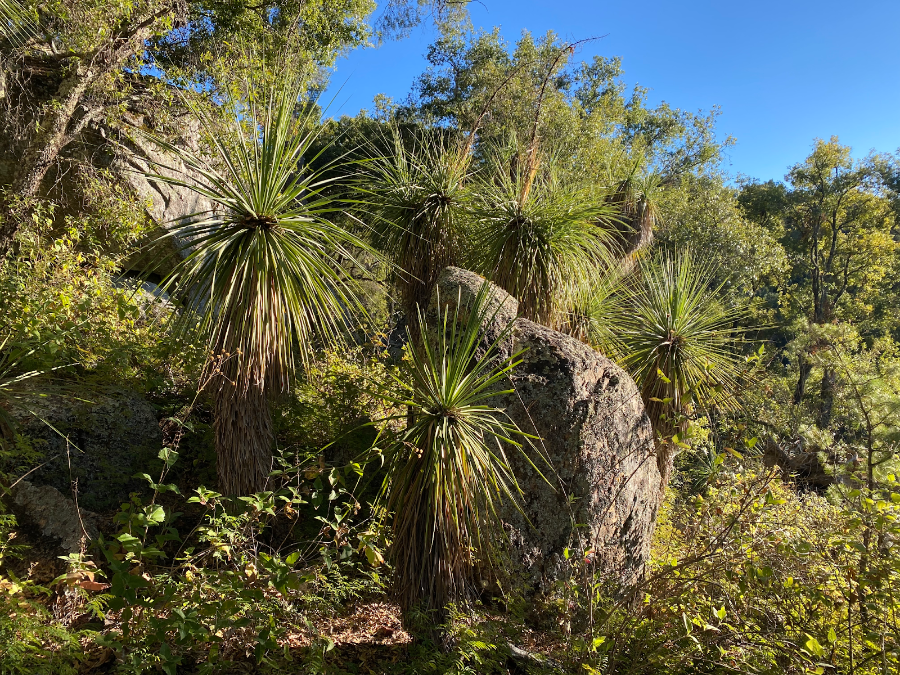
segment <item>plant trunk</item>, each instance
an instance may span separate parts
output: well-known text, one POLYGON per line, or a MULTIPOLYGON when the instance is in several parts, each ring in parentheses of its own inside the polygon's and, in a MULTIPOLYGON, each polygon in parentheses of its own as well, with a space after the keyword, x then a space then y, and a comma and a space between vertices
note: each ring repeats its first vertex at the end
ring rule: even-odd
MULTIPOLYGON (((69 64, 74 72, 63 80, 54 96, 47 102, 45 111, 40 119, 35 120, 35 128, 18 163, 18 169, 10 185, 10 193, 14 198, 27 199, 35 197, 49 169, 57 159, 62 149, 78 136, 87 124, 94 120, 103 107, 100 103, 86 103, 88 91, 101 77, 118 70, 132 57, 142 49, 145 41, 153 35, 154 27, 160 19, 176 12, 180 0, 174 0, 135 24, 125 26, 94 51, 77 62, 69 64)), ((2 205, 2 220, 0 224, 0 268, 10 252, 18 229, 29 214, 18 212, 7 203, 2 205)))
POLYGON ((268 398, 261 387, 251 385, 244 390, 239 389, 230 381, 224 380, 216 391, 214 408, 215 441, 217 456, 219 491, 228 496, 243 496, 264 490, 272 465, 272 446, 275 439, 268 398))
POLYGON ((793 404, 796 405, 800 403, 805 395, 806 387, 806 383, 812 369, 812 363, 806 354, 801 354, 799 361, 799 376, 793 397, 793 404))
POLYGON ((657 464, 660 475, 660 495, 664 495, 666 489, 670 480, 674 468, 675 446, 670 440, 657 440, 656 444, 657 464))
MULTIPOLYGON (((75 73, 64 80, 54 101, 50 102, 46 113, 30 139, 23 155, 18 163, 18 169, 10 186, 10 193, 13 197, 27 200, 37 195, 41 184, 50 167, 71 138, 66 132, 90 80, 75 73)), ((6 205, 3 221, 0 225, 0 261, 4 260, 11 249, 16 233, 27 214, 17 212, 6 205)))
POLYGON ((819 413, 817 421, 817 426, 822 429, 826 429, 830 424, 832 415, 835 391, 837 383, 837 373, 833 368, 828 367, 824 368, 820 394, 821 398, 819 413))

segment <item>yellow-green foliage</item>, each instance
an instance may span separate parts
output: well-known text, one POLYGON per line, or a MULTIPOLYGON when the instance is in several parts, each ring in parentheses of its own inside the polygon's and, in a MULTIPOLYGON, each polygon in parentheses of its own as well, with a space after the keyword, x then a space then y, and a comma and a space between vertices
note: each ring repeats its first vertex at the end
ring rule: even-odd
POLYGON ((800 494, 774 474, 722 475, 704 496, 680 499, 670 492, 661 513, 647 576, 630 597, 613 601, 589 581, 591 568, 580 556, 573 556, 573 573, 568 583, 560 585, 560 594, 572 607, 561 622, 574 620, 571 637, 577 657, 589 672, 643 673, 744 672, 769 673, 894 672, 900 663, 895 623, 896 601, 892 591, 900 580, 900 569, 891 545, 897 535, 900 494, 888 491, 872 496, 844 487, 831 498, 813 494, 800 494), (579 626, 578 609, 584 610, 579 626))
POLYGON ((114 186, 97 179, 85 185, 87 197, 95 211, 90 215, 56 218, 52 202, 35 203, 31 221, 18 234, 19 252, 0 271, 0 303, 5 308, 0 318, 0 336, 10 339, 5 347, 21 353, 32 351, 20 364, 21 368, 40 370, 63 367, 63 371, 95 376, 106 384, 129 384, 137 389, 178 387, 195 378, 186 376, 203 353, 189 344, 164 345, 165 320, 171 308, 140 289, 139 283, 121 277, 122 266, 144 232, 144 220, 138 206, 124 198, 114 186))
POLYGON ((295 387, 292 397, 282 408, 277 420, 281 429, 279 436, 288 448, 316 451, 333 442, 340 448, 362 451, 370 447, 359 436, 374 437, 375 430, 366 435, 362 426, 370 422, 394 417, 397 412, 394 406, 377 394, 390 384, 389 369, 369 347, 322 350, 295 387))

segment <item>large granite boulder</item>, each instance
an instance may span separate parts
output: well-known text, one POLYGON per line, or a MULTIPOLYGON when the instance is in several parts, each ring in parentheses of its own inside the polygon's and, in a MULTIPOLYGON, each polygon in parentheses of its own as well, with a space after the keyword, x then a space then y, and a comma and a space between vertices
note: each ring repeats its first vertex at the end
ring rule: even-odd
MULTIPOLYGON (((501 350, 506 354, 526 350, 511 379, 515 392, 497 397, 496 402, 522 430, 540 437, 528 454, 548 480, 543 479, 515 449, 507 453, 522 491, 522 513, 508 505, 503 514, 513 546, 513 554, 535 586, 545 586, 559 575, 567 547, 575 554, 589 554, 609 580, 626 585, 640 574, 647 559, 660 500, 660 477, 656 462, 652 429, 635 383, 620 367, 578 340, 516 316, 518 304, 514 298, 497 287, 491 287, 493 321, 483 327, 485 339, 494 340, 508 323, 513 322, 513 333, 501 350)), ((438 280, 427 316, 435 318, 438 298, 443 305, 470 307, 485 280, 481 276, 456 268, 447 268, 438 280)))
POLYGON ((55 396, 37 401, 28 407, 35 413, 20 420, 20 432, 45 458, 41 467, 27 475, 28 480, 38 486, 51 486, 65 495, 71 495, 73 484, 77 490, 79 506, 89 510, 101 512, 116 509, 132 492, 146 490, 146 482, 134 477, 136 473, 145 472, 156 458, 162 445, 162 436, 156 411, 150 403, 133 392, 115 391, 104 394, 83 394, 81 399, 55 396))

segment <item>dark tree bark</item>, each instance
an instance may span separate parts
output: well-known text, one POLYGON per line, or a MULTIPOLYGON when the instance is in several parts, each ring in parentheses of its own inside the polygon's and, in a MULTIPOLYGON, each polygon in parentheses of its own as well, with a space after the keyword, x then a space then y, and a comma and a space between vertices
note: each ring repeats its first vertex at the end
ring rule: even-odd
POLYGON ((817 422, 817 426, 822 429, 826 429, 831 423, 834 399, 837 383, 837 372, 832 368, 826 366, 823 370, 823 374, 820 393, 821 398, 817 422))
POLYGON ((215 395, 214 404, 214 427, 217 456, 218 488, 222 494, 230 496, 245 496, 264 490, 272 467, 272 449, 274 442, 274 431, 268 398, 262 387, 252 386, 242 391, 226 378, 222 377, 215 395))
POLYGON ((803 353, 799 359, 799 376, 793 397, 793 404, 796 405, 801 402, 805 394, 807 381, 812 369, 812 364, 807 354, 803 353))

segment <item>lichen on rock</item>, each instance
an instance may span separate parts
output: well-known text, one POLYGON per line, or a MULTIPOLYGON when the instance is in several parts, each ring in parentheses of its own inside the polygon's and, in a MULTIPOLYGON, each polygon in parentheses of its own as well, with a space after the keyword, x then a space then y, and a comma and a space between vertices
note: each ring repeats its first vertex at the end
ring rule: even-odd
POLYGON ((69 553, 77 553, 86 548, 88 542, 99 536, 96 514, 79 509, 73 501, 51 486, 38 486, 26 481, 18 481, 11 489, 13 508, 24 524, 35 527, 42 536, 56 541, 63 550, 69 553))
POLYGON ((49 485, 67 495, 75 484, 80 505, 91 510, 104 511, 116 508, 129 497, 130 492, 145 489, 147 485, 134 477, 135 473, 146 471, 148 463, 155 459, 162 445, 162 436, 156 411, 148 401, 135 393, 117 390, 102 394, 83 394, 80 398, 57 396, 42 399, 31 406, 33 414, 21 420, 20 432, 44 453, 45 461, 38 469, 30 473, 28 479, 37 485, 49 485))

